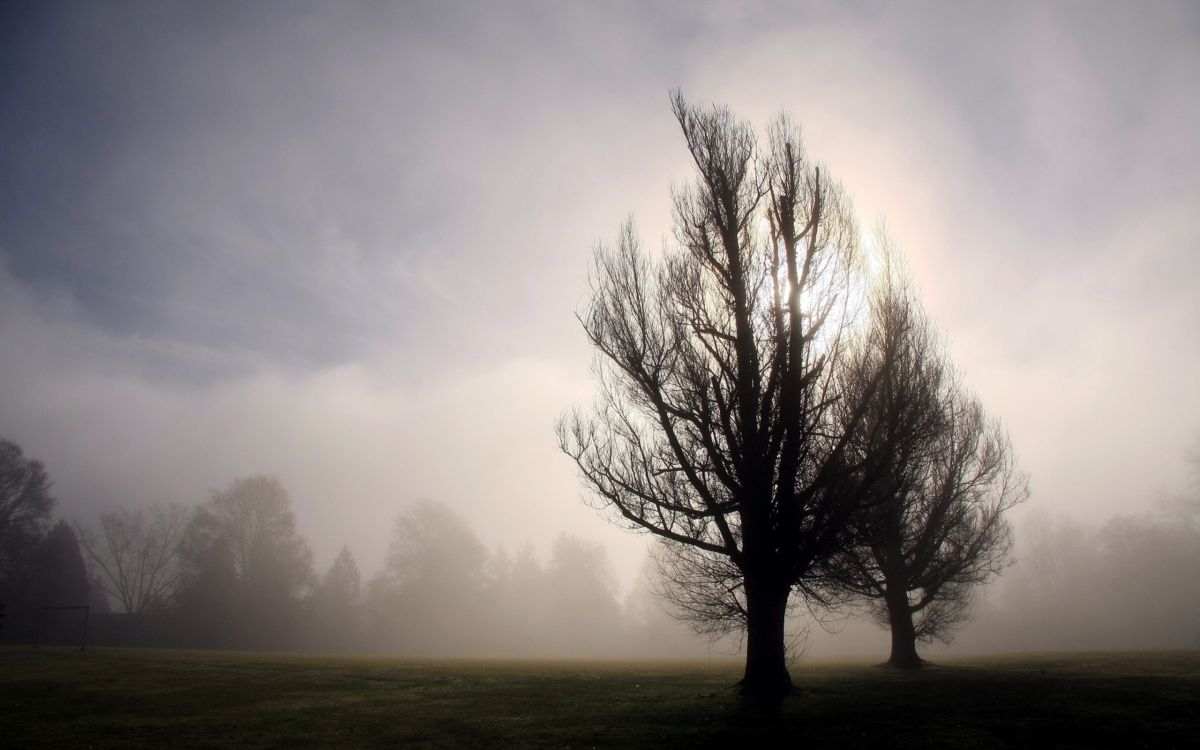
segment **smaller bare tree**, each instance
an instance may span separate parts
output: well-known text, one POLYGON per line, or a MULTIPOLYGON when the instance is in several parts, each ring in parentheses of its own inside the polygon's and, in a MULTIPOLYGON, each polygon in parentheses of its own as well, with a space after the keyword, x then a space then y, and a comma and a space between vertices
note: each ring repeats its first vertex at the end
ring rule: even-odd
POLYGON ((78 528, 80 543, 97 572, 102 588, 126 612, 132 614, 147 614, 160 613, 169 606, 179 585, 182 570, 178 551, 190 516, 189 508, 175 504, 163 503, 144 508, 121 508, 101 515, 99 534, 85 528, 78 528))
POLYGON ((1010 445, 999 424, 987 418, 980 404, 959 385, 958 378, 907 283, 889 267, 873 301, 880 321, 858 364, 860 382, 881 382, 871 393, 854 449, 868 454, 879 449, 875 442, 888 439, 894 454, 886 481, 874 485, 875 500, 856 516, 850 545, 833 560, 828 572, 832 590, 867 603, 872 614, 892 632, 890 667, 917 668, 922 662, 916 651, 916 640, 949 639, 953 627, 967 618, 972 590, 992 578, 1010 562, 1011 532, 1003 513, 1028 497, 1026 479, 1016 471, 1010 445))

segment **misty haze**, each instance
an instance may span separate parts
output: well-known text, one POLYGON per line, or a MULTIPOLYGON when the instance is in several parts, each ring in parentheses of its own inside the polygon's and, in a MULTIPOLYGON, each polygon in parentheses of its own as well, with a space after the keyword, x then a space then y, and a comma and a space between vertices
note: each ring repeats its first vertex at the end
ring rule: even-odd
POLYGON ((0 744, 13 747, 778 746, 1187 746, 1200 730, 1200 147, 1200 9, 1190 2, 884 6, 823 3, 303 2, 6 3, 0 13, 0 562, 0 744))

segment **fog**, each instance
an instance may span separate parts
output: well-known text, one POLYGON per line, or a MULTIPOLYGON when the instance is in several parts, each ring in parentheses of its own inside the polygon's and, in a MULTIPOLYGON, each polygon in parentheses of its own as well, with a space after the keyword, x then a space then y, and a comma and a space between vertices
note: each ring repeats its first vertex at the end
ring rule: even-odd
MULTIPOLYGON (((1193 217, 1200 200, 1200 15, 1192 3, 944 5, 721 3, 557 7, 514 2, 345 7, 303 3, 253 9, 178 3, 6 6, 0 15, 0 420, 0 435, 48 468, 57 518, 96 531, 102 513, 174 503, 195 510, 248 477, 277 478, 312 562, 293 599, 316 608, 323 578, 345 546, 361 574, 361 620, 321 624, 307 609, 304 629, 273 640, 246 623, 217 636, 197 624, 185 641, 211 645, 487 655, 709 656, 737 648, 690 637, 648 592, 646 538, 625 532, 585 503, 572 464, 555 448, 555 418, 591 397, 590 352, 573 314, 582 304, 592 247, 632 213, 648 246, 669 242, 670 190, 691 168, 666 97, 674 85, 699 100, 723 102, 760 128, 781 109, 800 122, 808 148, 849 190, 865 227, 882 218, 907 255, 927 307, 985 409, 1005 422, 1033 497, 1013 513, 1016 564, 977 596, 975 617, 952 644, 959 652, 1199 646, 1196 531, 1162 508, 1161 498, 1192 492, 1185 453, 1199 430, 1200 231, 1193 217), (421 508, 441 508, 465 528, 477 562, 439 598, 395 567, 396 522, 421 508), (475 618, 486 632, 447 632, 443 625, 475 618), (431 612, 427 621, 388 620, 411 611, 431 612), (529 619, 548 596, 563 606, 529 619)), ((834 635, 800 617, 809 656, 884 656, 887 632, 848 615, 823 615, 834 635)))

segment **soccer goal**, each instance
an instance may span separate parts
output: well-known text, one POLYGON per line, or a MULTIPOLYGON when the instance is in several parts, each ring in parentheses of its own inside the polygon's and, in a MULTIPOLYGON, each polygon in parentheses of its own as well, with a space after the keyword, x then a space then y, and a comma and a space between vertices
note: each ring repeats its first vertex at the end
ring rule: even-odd
POLYGON ((87 629, 90 612, 90 606, 45 606, 38 609, 34 625, 33 646, 72 643, 78 642, 82 651, 86 648, 87 629))

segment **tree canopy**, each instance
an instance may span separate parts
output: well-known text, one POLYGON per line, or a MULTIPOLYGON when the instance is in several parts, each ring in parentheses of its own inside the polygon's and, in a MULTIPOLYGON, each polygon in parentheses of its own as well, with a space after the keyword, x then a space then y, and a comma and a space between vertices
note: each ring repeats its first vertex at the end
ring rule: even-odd
POLYGON ((23 572, 38 544, 49 528, 54 501, 50 493, 51 482, 42 462, 26 457, 18 444, 0 438, 0 599, 11 596, 21 581, 23 572))
POLYGON ((1011 532, 1004 513, 1029 495, 1024 477, 1016 469, 1008 439, 1000 425, 986 416, 980 403, 966 390, 899 266, 899 259, 891 252, 885 254, 885 271, 872 291, 872 304, 883 324, 873 329, 860 354, 861 380, 873 380, 876 372, 884 372, 858 425, 863 437, 854 441, 854 450, 867 453, 875 449, 871 441, 890 435, 892 458, 884 478, 871 489, 875 499, 854 517, 849 543, 827 566, 833 599, 840 593, 866 603, 869 611, 892 632, 891 666, 910 668, 921 665, 914 642, 950 638, 953 627, 966 618, 974 588, 992 578, 1010 562, 1011 532))

